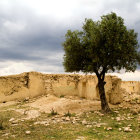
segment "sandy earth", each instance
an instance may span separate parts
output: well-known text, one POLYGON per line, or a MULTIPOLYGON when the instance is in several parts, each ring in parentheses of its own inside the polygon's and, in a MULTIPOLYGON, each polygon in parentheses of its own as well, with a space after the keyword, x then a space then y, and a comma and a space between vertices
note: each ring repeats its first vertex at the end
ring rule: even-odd
MULTIPOLYGON (((39 97, 31 99, 27 99, 24 103, 16 101, 12 101, 4 103, 0 103, 0 109, 4 107, 6 107, 4 110, 13 110, 21 114, 22 115, 22 119, 31 119, 39 117, 41 114, 42 113, 51 113, 52 109, 56 112, 61 115, 68 113, 68 111, 71 113, 82 114, 80 113, 96 110, 100 110, 101 108, 101 102, 96 100, 89 100, 81 98, 74 96, 66 96, 62 98, 58 97, 57 97, 54 95, 49 95, 45 96, 46 95, 39 97), (10 108, 7 106, 12 106, 14 107, 10 108)), ((123 104, 115 105, 110 105, 111 108, 124 107, 122 108, 127 107, 137 109, 139 109, 139 104, 133 105, 126 102, 121 103, 123 104)))
POLYGON ((58 112, 56 113, 63 114, 68 112, 68 111, 72 113, 80 113, 86 111, 92 110, 96 110, 100 109, 100 101, 92 100, 90 100, 82 99, 78 97, 74 97, 70 96, 64 97, 63 98, 57 97, 53 95, 49 95, 47 96, 48 97, 44 96, 38 99, 31 103, 26 104, 26 105, 34 108, 38 108, 41 112, 50 113, 52 109, 56 111, 58 112))
POLYGON ((97 110, 101 109, 100 105, 100 101, 94 100, 89 100, 77 97, 72 96, 62 97, 64 98, 57 97, 53 95, 46 95, 48 96, 43 96, 31 99, 26 100, 24 104, 21 102, 16 101, 12 101, 4 103, 0 103, 0 109, 4 107, 6 107, 3 111, 9 110, 13 110, 19 113, 23 116, 22 119, 32 119, 40 116, 42 112, 45 113, 51 113, 52 109, 56 112, 61 115, 61 114, 65 114, 69 112, 72 113, 80 114, 87 111, 97 110), (12 108, 9 106, 13 106, 12 108))

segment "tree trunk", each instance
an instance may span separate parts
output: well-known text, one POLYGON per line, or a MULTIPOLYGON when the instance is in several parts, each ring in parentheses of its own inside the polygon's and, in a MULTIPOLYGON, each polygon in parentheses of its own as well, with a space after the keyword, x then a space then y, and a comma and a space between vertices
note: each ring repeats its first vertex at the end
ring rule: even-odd
POLYGON ((106 112, 111 112, 111 109, 110 109, 108 104, 107 101, 105 93, 105 88, 104 87, 106 82, 104 80, 100 79, 98 79, 98 84, 99 92, 101 103, 101 108, 103 112, 108 113, 106 112))

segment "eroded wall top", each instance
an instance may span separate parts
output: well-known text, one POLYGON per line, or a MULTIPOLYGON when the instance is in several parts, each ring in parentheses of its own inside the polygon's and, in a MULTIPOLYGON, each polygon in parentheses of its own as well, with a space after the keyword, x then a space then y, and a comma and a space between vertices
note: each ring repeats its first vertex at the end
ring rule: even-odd
MULTIPOLYGON (((54 94, 57 96, 63 96, 67 95, 78 96, 84 98, 95 100, 98 99, 99 101, 99 96, 97 84, 98 81, 95 75, 88 75, 68 74, 44 74, 36 72, 29 72, 21 74, 17 75, 5 76, 0 77, 0 102, 2 102, 12 100, 19 100, 23 99, 27 97, 31 98, 37 96, 47 94, 54 94)), ((125 83, 121 81, 122 80, 115 76, 106 76, 105 80, 106 82, 105 88, 107 99, 110 103, 118 103, 122 101, 121 94, 122 88, 124 88, 128 89, 130 83, 125 84, 125 83)), ((135 89, 140 84, 134 84, 135 89)), ((139 89, 138 87, 137 90, 139 89)))

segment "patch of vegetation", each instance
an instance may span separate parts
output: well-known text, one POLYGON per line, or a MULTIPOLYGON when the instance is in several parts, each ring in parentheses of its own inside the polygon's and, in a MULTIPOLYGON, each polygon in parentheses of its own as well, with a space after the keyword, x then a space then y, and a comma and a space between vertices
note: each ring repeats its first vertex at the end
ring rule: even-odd
POLYGON ((64 95, 60 95, 60 98, 64 98, 66 96, 64 95))
POLYGON ((3 122, 0 117, 0 130, 3 130, 4 129, 3 124, 3 122))
POLYGON ((70 113, 69 111, 63 115, 66 117, 73 117, 77 115, 74 113, 70 113))
POLYGON ((17 114, 12 111, 1 111, 0 116, 0 130, 8 129, 9 127, 9 119, 16 115, 17 117, 17 114))
POLYGON ((47 116, 53 116, 58 115, 57 111, 55 111, 52 107, 52 109, 49 115, 47 116))
MULTIPOLYGON (((32 140, 30 139, 37 140, 39 139, 44 140, 74 140, 79 138, 80 137, 84 138, 86 140, 91 140, 95 139, 100 140, 106 139, 113 140, 125 140, 123 139, 132 140, 132 139, 139 140, 140 138, 140 125, 138 120, 139 118, 139 114, 135 115, 132 114, 130 109, 115 109, 114 108, 113 113, 108 114, 104 114, 102 115, 100 111, 96 111, 86 112, 80 115, 80 116, 75 114, 73 118, 73 114, 68 111, 65 115, 70 117, 72 118, 68 121, 58 122, 54 120, 52 121, 51 120, 51 119, 55 117, 50 117, 59 114, 53 109, 52 109, 49 117, 48 118, 47 114, 43 114, 38 118, 37 118, 30 120, 18 121, 20 122, 13 123, 9 121, 11 118, 20 119, 19 115, 13 111, 1 111, 0 118, 2 122, 0 125, 0 138, 3 139, 11 140, 12 139, 17 140, 21 139, 32 140), (50 120, 49 124, 50 125, 39 124, 35 124, 36 122, 47 121, 50 120), (129 126, 133 130, 129 132, 125 132, 123 128, 128 127, 129 126), (77 123, 72 123, 71 120, 75 118, 79 119, 80 120, 75 122, 77 123), (82 124, 83 119, 84 120, 88 123, 86 124, 82 124), (121 120, 117 121, 117 119, 119 116, 121 120), (26 131, 30 131, 30 134, 27 134, 26 131), (107 129, 110 127, 112 129, 107 129), (54 123, 52 122, 54 121, 56 122, 54 123)), ((57 115, 56 119, 61 120, 61 116, 57 115)))

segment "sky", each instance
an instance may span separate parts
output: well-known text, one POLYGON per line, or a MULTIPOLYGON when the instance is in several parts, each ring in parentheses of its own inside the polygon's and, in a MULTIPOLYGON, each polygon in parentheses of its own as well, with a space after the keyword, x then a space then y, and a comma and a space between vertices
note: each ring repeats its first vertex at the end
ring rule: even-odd
MULTIPOLYGON (((76 0, 0 0, 0 75, 18 74, 23 72, 34 71, 49 73, 64 73, 63 62, 63 57, 64 53, 63 49, 62 44, 65 39, 65 35, 68 29, 74 30, 78 29, 80 30, 84 22, 85 18, 91 18, 96 21, 100 19, 101 16, 107 14, 111 12, 115 12, 124 19, 126 27, 134 29, 139 34, 138 37, 139 43, 140 41, 140 0, 76 0)), ((130 81, 139 80, 140 82, 140 71, 138 68, 135 73, 123 73, 125 72, 117 73, 112 74, 118 76, 124 80, 132 80, 130 81)))

